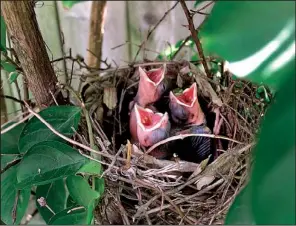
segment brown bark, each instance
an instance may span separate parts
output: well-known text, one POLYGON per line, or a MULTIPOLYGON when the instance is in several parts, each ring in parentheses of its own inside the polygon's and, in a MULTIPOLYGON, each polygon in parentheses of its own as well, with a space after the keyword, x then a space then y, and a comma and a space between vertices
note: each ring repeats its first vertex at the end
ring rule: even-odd
POLYGON ((56 89, 55 86, 57 82, 57 78, 51 65, 41 33, 39 29, 34 9, 34 5, 33 1, 1 1, 1 12, 4 18, 12 43, 13 41, 14 48, 22 67, 25 77, 28 82, 28 86, 35 98, 37 105, 42 108, 48 106, 51 101, 52 103, 52 96, 50 92, 54 94, 56 89))
POLYGON ((87 58, 87 62, 88 66, 98 68, 100 67, 101 60, 102 44, 103 38, 102 29, 104 21, 103 19, 106 3, 106 1, 93 1, 92 4, 91 11, 90 26, 90 30, 88 48, 89 49, 87 58))

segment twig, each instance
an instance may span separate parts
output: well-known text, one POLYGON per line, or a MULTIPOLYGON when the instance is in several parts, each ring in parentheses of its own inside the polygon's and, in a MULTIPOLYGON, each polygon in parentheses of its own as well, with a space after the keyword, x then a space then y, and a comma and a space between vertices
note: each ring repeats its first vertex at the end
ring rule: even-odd
POLYGON ((103 172, 101 176, 101 178, 109 172, 116 162, 117 158, 123 150, 123 148, 120 148, 119 150, 114 157, 114 158, 111 163, 111 164, 108 168, 108 169, 103 172))
POLYGON ((155 144, 148 149, 145 153, 145 154, 149 154, 152 151, 157 147, 161 145, 174 140, 183 139, 187 137, 198 137, 196 136, 204 137, 215 138, 222 139, 234 142, 239 144, 243 144, 243 143, 233 139, 223 136, 211 134, 182 134, 174 136, 173 136, 163 140, 155 144))
POLYGON ((171 58, 171 60, 174 60, 177 55, 182 49, 184 47, 191 37, 191 35, 189 35, 183 42, 181 45, 171 58))
POLYGON ((33 115, 31 114, 30 114, 26 116, 22 119, 16 123, 15 123, 12 125, 3 130, 1 130, 1 135, 9 131, 15 127, 22 123, 28 119, 33 115))
POLYGON ((180 0, 180 3, 186 16, 187 20, 189 24, 189 29, 191 33, 194 42, 195 42, 200 58, 202 59, 202 63, 205 70, 206 75, 210 78, 210 74, 211 75, 207 64, 206 59, 204 55, 200 41, 198 37, 198 35, 193 23, 192 16, 191 16, 189 11, 184 0, 180 0))
POLYGON ((23 107, 25 105, 23 101, 12 96, 5 95, 1 95, 0 97, 3 98, 10 99, 16 102, 21 104, 23 107))
POLYGON ((156 29, 159 25, 172 10, 178 5, 179 1, 177 1, 169 10, 165 12, 163 16, 153 28, 148 33, 146 40, 142 42, 137 52, 133 61, 134 62, 135 62, 140 52, 146 41, 148 41, 148 40, 152 34, 156 29))
POLYGON ((9 168, 18 164, 21 160, 22 159, 17 159, 13 160, 13 161, 8 163, 2 170, 1 168, 1 174, 8 170, 9 168))
POLYGON ((15 224, 17 217, 17 207, 20 196, 20 190, 17 190, 17 193, 15 199, 14 205, 12 211, 12 216, 13 224, 15 224))

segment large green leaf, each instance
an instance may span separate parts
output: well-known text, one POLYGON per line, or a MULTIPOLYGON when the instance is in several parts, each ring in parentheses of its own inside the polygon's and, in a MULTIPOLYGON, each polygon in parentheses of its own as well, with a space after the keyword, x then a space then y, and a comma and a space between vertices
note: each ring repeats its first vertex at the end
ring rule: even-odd
POLYGON ((78 151, 67 145, 63 143, 56 141, 45 141, 32 147, 24 156, 18 168, 17 176, 18 182, 18 187, 23 188, 34 185, 43 185, 74 174, 89 160, 81 155, 78 151))
POLYGON ((295 1, 232 1, 217 1, 214 6, 211 14, 200 30, 200 36, 203 47, 207 55, 212 54, 217 54, 228 61, 230 71, 239 77, 247 77, 252 80, 259 83, 263 82, 268 85, 278 88, 280 84, 295 67, 295 1))
POLYGON ((82 177, 73 175, 74 176, 69 176, 66 180, 67 187, 70 195, 71 195, 72 198, 77 204, 82 205, 87 208, 90 204, 90 203, 99 198, 100 198, 100 193, 92 189, 86 180, 82 177))
POLYGON ((0 16, 1 24, 1 35, 0 50, 2 51, 6 51, 6 26, 3 16, 0 16))
POLYGON ((5 71, 9 72, 10 73, 17 71, 16 70, 16 66, 13 64, 9 62, 1 61, 1 65, 5 71))
MULTIPOLYGON (((12 129, 7 132, 3 134, 1 134, 1 154, 19 154, 18 145, 18 141, 21 133, 25 125, 25 123, 21 123, 12 129)), ((14 124, 15 123, 8 123, 3 129, 14 124)))
POLYGON ((53 213, 49 211, 46 207, 41 207, 37 201, 40 197, 44 197, 46 200, 48 206, 56 213, 60 212, 65 209, 66 199, 66 190, 65 183, 63 179, 60 179, 48 184, 38 186, 36 192, 36 205, 39 211, 39 212, 47 224, 48 224, 50 219, 53 215, 53 213))
MULTIPOLYGON (((53 106, 43 110, 39 113, 51 126, 64 135, 68 137, 72 136, 74 133, 73 127, 76 131, 81 115, 81 109, 77 107, 73 106, 53 106)), ((33 117, 26 125, 22 132, 20 136, 19 147, 20 152, 24 153, 30 149, 34 145, 43 141, 53 140, 64 141, 64 140, 56 135, 45 125, 37 118, 33 117)))
POLYGON ((87 220, 87 212, 85 208, 84 208, 70 207, 72 208, 68 208, 60 212, 53 216, 48 224, 51 225, 82 225, 86 224, 87 220))
MULTIPOLYGON (((1 220, 6 224, 11 224, 13 223, 12 216, 12 212, 15 202, 17 194, 17 190, 16 186, 17 182, 17 166, 13 166, 6 171, 2 174, 1 175, 1 220)), ((30 195, 30 188, 19 191, 21 192, 19 196, 16 214, 16 224, 19 224, 25 213, 27 209, 29 201, 30 195)))

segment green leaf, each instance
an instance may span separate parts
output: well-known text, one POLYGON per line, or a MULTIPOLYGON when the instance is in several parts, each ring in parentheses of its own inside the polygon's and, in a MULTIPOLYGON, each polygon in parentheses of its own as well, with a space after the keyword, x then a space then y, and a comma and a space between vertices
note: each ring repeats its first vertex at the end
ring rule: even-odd
POLYGON ((73 5, 77 4, 78 3, 82 1, 80 0, 75 0, 73 1, 62 1, 63 6, 67 9, 69 9, 73 7, 73 5))
POLYGON ((95 189, 100 195, 101 198, 105 190, 105 183, 104 178, 95 177, 95 189))
MULTIPOLYGON (((12 212, 15 201, 17 194, 17 190, 16 186, 17 180, 17 166, 13 166, 6 171, 1 175, 1 220, 6 224, 11 224, 13 223, 12 218, 12 212)), ((25 213, 27 209, 29 201, 30 195, 30 188, 22 190, 21 190, 19 194, 20 194, 18 201, 17 209, 16 214, 16 224, 19 224, 25 213)))
POLYGON ((257 83, 263 83, 278 89, 280 85, 295 68, 295 1, 274 1, 270 2, 262 1, 255 2, 251 1, 219 1, 216 2, 210 15, 201 28, 199 33, 204 51, 208 55, 217 54, 229 62, 229 68, 232 73, 239 77, 243 77, 248 78, 257 83))
POLYGON ((81 173, 85 173, 93 175, 100 175, 102 170, 102 167, 100 163, 92 160, 91 161, 85 164, 79 171, 81 173))
POLYGON ((6 51, 6 24, 4 20, 3 16, 0 17, 1 23, 1 35, 0 50, 2 51, 6 51))
POLYGON ((9 73, 17 71, 16 70, 16 66, 13 64, 9 62, 7 62, 1 61, 1 65, 5 71, 9 72, 9 73))
POLYGON ((50 218, 54 215, 45 207, 41 207, 37 201, 40 197, 44 197, 46 200, 48 206, 56 213, 60 212, 65 209, 66 199, 66 189, 65 184, 63 179, 61 179, 45 185, 38 186, 36 192, 36 205, 42 217, 48 225, 50 218))
MULTIPOLYGON (((1 154, 19 154, 18 145, 18 141, 21 133, 25 125, 25 123, 21 123, 12 129, 7 132, 3 134, 1 134, 1 154)), ((3 128, 6 128, 14 124, 15 123, 9 123, 3 128)))
POLYGON ((230 209, 228 215, 226 222, 228 224, 236 224, 238 219, 248 217, 254 220, 255 224, 291 224, 295 225, 295 86, 295 74, 291 74, 291 76, 279 90, 272 105, 267 112, 261 126, 260 137, 259 141, 253 153, 255 161, 251 175, 251 180, 248 186, 250 191, 246 191, 242 196, 237 198, 230 209), (248 209, 252 213, 240 211, 240 209, 248 209))
POLYGON ((72 198, 71 195, 68 195, 66 206, 67 208, 71 208, 78 205, 72 198))
MULTIPOLYGON (((81 117, 81 110, 79 107, 71 106, 53 106, 43 110, 39 113, 41 117, 46 120, 49 124, 59 132, 67 137, 71 137, 74 133, 73 127, 76 131, 81 117)), ((58 141, 65 142, 64 140, 56 135, 45 125, 37 118, 33 117, 26 125, 22 132, 20 136, 19 145, 19 149, 21 153, 24 153, 30 149, 34 145, 44 141, 54 140, 58 141)))
POLYGON ((71 195, 72 198, 77 204, 82 205, 87 208, 90 204, 92 202, 100 197, 100 193, 99 193, 91 188, 87 181, 82 177, 80 176, 69 176, 66 180, 67 187, 70 195, 71 195))
POLYGON ((81 225, 86 224, 87 220, 87 212, 85 208, 84 208, 70 207, 72 208, 68 208, 58 213, 50 219, 49 225, 81 225))
POLYGON ((9 75, 9 83, 11 84, 16 81, 20 73, 17 71, 13 71, 15 72, 11 72, 9 75))
POLYGON ((88 159, 79 154, 79 152, 71 147, 63 143, 56 141, 45 141, 32 147, 24 156, 18 168, 17 178, 18 182, 17 186, 20 188, 23 188, 34 185, 43 185, 56 180, 75 174, 88 160, 88 159))

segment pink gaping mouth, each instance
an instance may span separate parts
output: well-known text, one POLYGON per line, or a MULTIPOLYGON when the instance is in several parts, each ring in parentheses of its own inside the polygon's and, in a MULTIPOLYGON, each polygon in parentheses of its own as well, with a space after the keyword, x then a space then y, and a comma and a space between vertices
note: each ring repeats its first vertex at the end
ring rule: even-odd
POLYGON ((167 113, 164 114, 160 113, 154 113, 151 109, 145 108, 140 107, 139 105, 135 104, 135 106, 136 118, 137 122, 143 130, 148 131, 154 130, 160 127, 163 121, 167 115, 167 113))
POLYGON ((197 98, 197 95, 196 88, 197 90, 196 83, 193 83, 190 87, 190 88, 185 89, 182 94, 176 95, 174 95, 171 91, 170 96, 170 98, 175 99, 177 103, 178 103, 185 106, 192 107, 197 98))
POLYGON ((152 83, 156 86, 156 85, 160 84, 160 83, 164 78, 165 71, 166 67, 166 65, 165 65, 161 67, 156 69, 152 69, 148 71, 145 70, 140 67, 139 66, 140 75, 144 76, 144 78, 148 81, 152 83))

